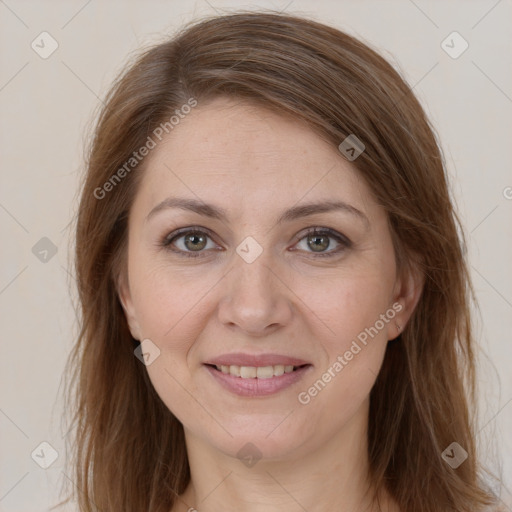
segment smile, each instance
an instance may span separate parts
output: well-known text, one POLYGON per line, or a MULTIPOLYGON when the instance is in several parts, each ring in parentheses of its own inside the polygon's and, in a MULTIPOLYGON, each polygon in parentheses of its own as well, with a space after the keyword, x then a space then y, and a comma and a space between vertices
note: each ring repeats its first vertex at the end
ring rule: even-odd
POLYGON ((280 365, 254 366, 224 365, 205 364, 204 366, 215 381, 225 389, 239 396, 251 397, 266 396, 274 394, 291 386, 303 378, 304 374, 312 368, 312 364, 296 365, 280 365))

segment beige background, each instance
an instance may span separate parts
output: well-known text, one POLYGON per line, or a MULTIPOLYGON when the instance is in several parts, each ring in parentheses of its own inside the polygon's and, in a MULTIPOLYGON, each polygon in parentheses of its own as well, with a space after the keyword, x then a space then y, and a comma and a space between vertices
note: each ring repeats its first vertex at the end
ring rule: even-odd
POLYGON ((374 1, 280 0, 248 3, 217 0, 126 2, 92 0, 52 1, 0 0, 0 130, 1 134, 0 225, 2 236, 0 274, 0 301, 2 356, 0 360, 0 512, 45 511, 56 502, 64 458, 59 387, 62 369, 76 332, 70 293, 74 283, 69 274, 70 221, 75 211, 78 178, 81 168, 85 130, 113 78, 131 53, 144 45, 155 42, 193 18, 239 8, 268 8, 306 14, 350 32, 375 46, 398 67, 420 97, 438 131, 454 183, 453 188, 468 236, 469 252, 475 287, 482 310, 478 338, 482 349, 480 386, 483 399, 478 439, 496 471, 502 466, 505 485, 501 498, 512 509, 512 373, 509 366, 512 360, 512 188, 511 157, 512 123, 511 36, 512 4, 506 0, 431 2, 423 0, 374 1), (440 43, 455 30, 469 43, 469 48, 457 59, 450 58, 440 43), (59 43, 56 51, 44 60, 30 46, 44 30, 59 43), (50 444, 60 456, 47 470, 40 467, 31 457, 32 451, 50 457, 50 447, 37 448, 42 441, 50 444), (51 248, 54 243, 57 254, 40 252, 51 248), (487 444, 495 439, 495 453, 487 444))

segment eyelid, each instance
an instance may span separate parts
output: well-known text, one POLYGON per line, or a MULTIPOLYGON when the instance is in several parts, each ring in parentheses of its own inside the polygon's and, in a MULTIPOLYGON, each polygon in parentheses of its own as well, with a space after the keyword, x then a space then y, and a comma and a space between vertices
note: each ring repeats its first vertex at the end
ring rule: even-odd
MULTIPOLYGON (((316 226, 307 228, 295 236, 296 244, 303 240, 306 237, 310 235, 326 235, 335 239, 339 246, 338 248, 324 252, 305 251, 308 257, 312 255, 314 258, 323 257, 334 257, 338 256, 353 245, 351 240, 343 234, 331 228, 316 226)), ((297 251, 297 249, 292 249, 293 251, 297 251)))
POLYGON ((200 226, 188 226, 183 228, 179 228, 166 235, 162 240, 163 244, 167 245, 177 238, 185 234, 192 233, 202 233, 207 234, 210 238, 214 239, 213 233, 207 228, 200 226))
MULTIPOLYGON (((206 235, 209 238, 218 246, 212 231, 207 228, 200 226, 188 226, 186 227, 177 229, 165 236, 159 244, 161 247, 181 256, 190 257, 204 257, 211 249, 208 251, 184 251, 173 246, 174 241, 190 233, 197 233, 206 235)), ((222 249, 216 248, 215 250, 224 250, 222 249)))
POLYGON ((341 233, 331 228, 316 226, 312 227, 309 227, 297 234, 296 239, 298 241, 302 240, 305 236, 317 234, 324 235, 326 234, 336 239, 341 243, 343 243, 348 246, 352 245, 352 241, 348 237, 341 233))

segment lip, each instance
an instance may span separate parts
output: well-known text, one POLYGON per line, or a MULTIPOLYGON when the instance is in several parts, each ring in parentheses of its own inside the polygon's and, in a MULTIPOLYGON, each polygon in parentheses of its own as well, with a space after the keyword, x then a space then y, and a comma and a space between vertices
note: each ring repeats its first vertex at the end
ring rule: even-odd
POLYGON ((247 397, 261 397, 271 395, 283 390, 293 385, 303 378, 304 374, 309 371, 312 367, 311 365, 301 367, 290 373, 286 373, 280 376, 266 379, 251 378, 247 379, 233 376, 229 374, 225 374, 218 370, 214 367, 205 365, 205 368, 219 384, 229 391, 237 395, 247 397))
POLYGON ((283 365, 301 366, 311 364, 307 361, 301 359, 279 354, 263 354, 255 355, 240 353, 231 353, 218 356, 207 361, 203 364, 210 365, 223 366, 232 366, 230 365, 257 367, 283 365))
POLYGON ((304 376, 308 372, 313 369, 313 365, 304 360, 287 356, 276 354, 268 354, 252 355, 240 353, 232 353, 219 356, 208 361, 203 366, 209 373, 215 381, 225 389, 236 395, 246 397, 263 397, 275 394, 299 382, 304 376), (291 372, 265 379, 251 378, 243 378, 224 373, 216 369, 216 366, 223 366, 229 366, 233 365, 242 366, 251 366, 256 367, 282 365, 289 365, 299 367, 291 372))

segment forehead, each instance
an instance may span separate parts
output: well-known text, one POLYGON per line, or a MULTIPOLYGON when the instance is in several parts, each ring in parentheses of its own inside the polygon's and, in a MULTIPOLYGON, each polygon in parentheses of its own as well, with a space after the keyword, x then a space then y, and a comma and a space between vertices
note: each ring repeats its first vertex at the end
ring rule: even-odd
POLYGON ((165 196, 178 190, 189 195, 216 197, 226 200, 235 201, 237 196, 247 201, 250 197, 253 205, 273 199, 279 202, 296 202, 303 198, 310 200, 325 198, 326 194, 359 203, 360 208, 369 198, 369 191, 354 166, 340 155, 337 148, 323 139, 303 122, 294 118, 277 114, 266 108, 223 98, 218 98, 204 104, 200 103, 173 128, 152 151, 147 159, 139 193, 150 203, 161 201, 165 196))

